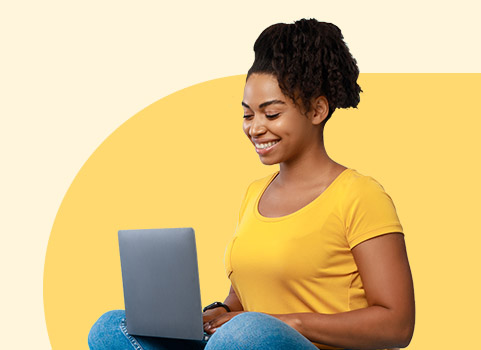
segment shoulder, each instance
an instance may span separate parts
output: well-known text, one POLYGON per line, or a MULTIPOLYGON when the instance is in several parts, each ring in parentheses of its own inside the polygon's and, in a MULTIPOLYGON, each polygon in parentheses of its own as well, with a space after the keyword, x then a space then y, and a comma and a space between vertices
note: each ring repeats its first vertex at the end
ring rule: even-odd
POLYGON ((267 176, 258 179, 251 182, 247 189, 247 194, 252 193, 256 193, 261 191, 266 187, 267 187, 270 182, 276 177, 279 172, 277 171, 273 173, 272 173, 267 176))
POLYGON ((345 191, 345 198, 342 211, 345 222, 346 231, 349 243, 353 247, 364 240, 390 232, 404 232, 400 223, 395 206, 392 199, 381 184, 377 180, 370 176, 366 176, 361 174, 354 170, 346 182, 345 191))
POLYGON ((386 196, 390 198, 386 192, 383 186, 375 179, 373 177, 362 174, 354 169, 350 169, 350 171, 344 182, 344 188, 346 193, 346 197, 351 200, 373 196, 386 196))
POLYGON ((251 182, 249 186, 248 186, 241 204, 241 207, 239 213, 239 219, 242 217, 248 204, 256 199, 264 188, 268 187, 267 186, 278 173, 277 171, 269 175, 251 182))

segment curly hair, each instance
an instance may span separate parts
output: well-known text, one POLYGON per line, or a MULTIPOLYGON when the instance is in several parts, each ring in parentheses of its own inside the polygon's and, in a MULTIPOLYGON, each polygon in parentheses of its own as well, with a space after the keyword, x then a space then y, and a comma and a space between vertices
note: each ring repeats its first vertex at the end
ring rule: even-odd
POLYGON ((299 99, 306 114, 312 109, 311 100, 320 96, 325 96, 329 104, 329 112, 324 124, 329 119, 336 108, 358 107, 361 89, 357 82, 359 71, 356 61, 350 53, 340 29, 332 23, 319 22, 315 19, 302 19, 290 24, 280 23, 269 26, 260 35, 254 44, 255 60, 247 75, 247 80, 252 73, 265 73, 274 75, 278 81, 281 91, 299 106, 299 99))

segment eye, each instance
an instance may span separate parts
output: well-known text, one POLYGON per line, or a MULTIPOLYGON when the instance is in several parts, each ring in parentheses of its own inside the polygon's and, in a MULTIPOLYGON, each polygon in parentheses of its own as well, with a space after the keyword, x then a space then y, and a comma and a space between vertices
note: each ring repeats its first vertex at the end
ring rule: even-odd
POLYGON ((281 113, 277 113, 275 114, 270 115, 266 114, 266 116, 265 114, 266 118, 271 119, 273 119, 279 116, 280 114, 281 113))
POLYGON ((247 114, 242 117, 245 119, 247 119, 253 116, 251 115, 247 115, 247 114))

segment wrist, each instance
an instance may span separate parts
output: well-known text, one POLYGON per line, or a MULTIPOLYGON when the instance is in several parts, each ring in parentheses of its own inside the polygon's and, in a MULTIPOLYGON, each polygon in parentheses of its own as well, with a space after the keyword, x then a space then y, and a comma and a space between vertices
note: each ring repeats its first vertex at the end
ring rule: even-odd
POLYGON ((290 326, 298 331, 302 334, 302 332, 301 332, 303 324, 301 318, 297 315, 299 314, 292 313, 294 314, 278 314, 272 315, 290 326))
POLYGON ((219 308, 210 309, 206 311, 213 314, 211 315, 215 315, 216 317, 224 314, 227 313, 227 310, 221 307, 217 307, 219 308))
POLYGON ((231 312, 230 307, 227 305, 223 303, 219 302, 215 302, 211 304, 205 307, 204 306, 203 312, 208 311, 206 310, 218 309, 222 309, 226 311, 227 312, 231 312))

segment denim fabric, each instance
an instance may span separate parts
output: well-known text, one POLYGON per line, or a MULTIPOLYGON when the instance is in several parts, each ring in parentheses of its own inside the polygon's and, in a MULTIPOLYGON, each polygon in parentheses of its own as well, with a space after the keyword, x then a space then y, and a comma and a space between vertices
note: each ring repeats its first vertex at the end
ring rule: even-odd
POLYGON ((156 337, 134 336, 127 333, 125 322, 125 310, 114 310, 106 313, 100 317, 92 327, 88 336, 88 345, 91 350, 175 350, 179 349, 194 350, 203 350, 205 346, 205 341, 183 340, 156 337))
POLYGON ((236 316, 219 328, 212 336, 207 344, 205 350, 239 350, 243 349, 256 350, 286 350, 290 349, 303 350, 319 350, 310 341, 290 326, 276 318, 263 313, 247 312, 236 316))
POLYGON ((116 310, 105 313, 92 327, 88 336, 88 343, 91 350, 175 350, 179 349, 194 350, 224 350, 228 349, 237 350, 243 349, 284 350, 290 349, 307 350, 318 350, 311 342, 291 327, 276 318, 262 313, 248 312, 239 314, 216 330, 208 342, 202 341, 182 340, 152 337, 134 336, 127 333, 125 326, 125 314, 123 310, 116 310))

